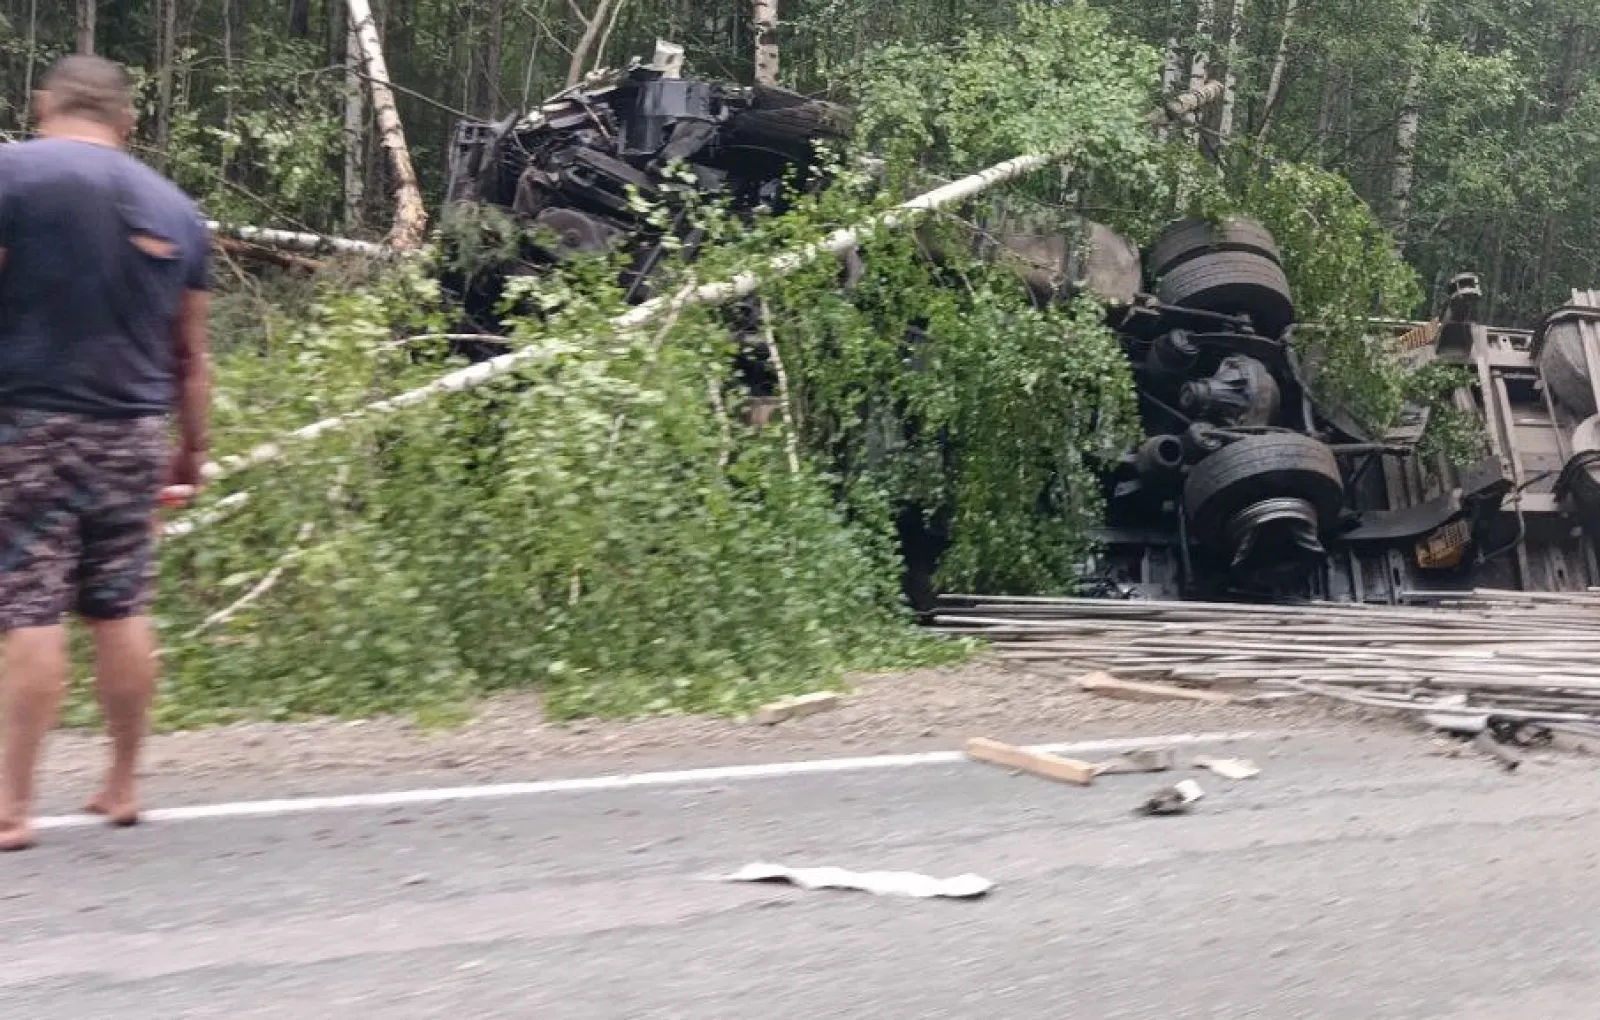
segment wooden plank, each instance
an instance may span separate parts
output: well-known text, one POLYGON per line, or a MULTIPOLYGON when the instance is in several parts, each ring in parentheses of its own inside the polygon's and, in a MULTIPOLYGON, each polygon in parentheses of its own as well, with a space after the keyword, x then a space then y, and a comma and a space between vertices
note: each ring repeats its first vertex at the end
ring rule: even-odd
POLYGON ((971 738, 965 745, 965 753, 972 759, 1055 781, 1085 786, 1091 785, 1099 770, 1096 764, 1033 751, 987 738, 971 738))
POLYGON ((754 713, 752 720, 761 725, 772 725, 792 719, 800 718, 839 707, 843 700, 840 694, 832 692, 820 692, 781 699, 763 706, 754 713))
POLYGON ((1106 697, 1140 701, 1189 701, 1216 704, 1232 704, 1235 700, 1233 696, 1212 691, 1191 689, 1162 683, 1122 680, 1104 672, 1093 672, 1079 678, 1077 684, 1080 690, 1106 697))

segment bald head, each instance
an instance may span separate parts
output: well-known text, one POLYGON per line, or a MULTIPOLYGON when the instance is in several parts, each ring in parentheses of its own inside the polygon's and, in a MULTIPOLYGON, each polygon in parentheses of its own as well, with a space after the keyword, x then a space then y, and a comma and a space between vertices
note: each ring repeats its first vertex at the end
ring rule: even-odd
POLYGON ((131 130, 133 118, 132 80, 120 64, 92 55, 69 55, 58 60, 43 77, 37 98, 41 133, 50 134, 52 123, 71 122, 96 126, 115 135, 119 142, 131 130))

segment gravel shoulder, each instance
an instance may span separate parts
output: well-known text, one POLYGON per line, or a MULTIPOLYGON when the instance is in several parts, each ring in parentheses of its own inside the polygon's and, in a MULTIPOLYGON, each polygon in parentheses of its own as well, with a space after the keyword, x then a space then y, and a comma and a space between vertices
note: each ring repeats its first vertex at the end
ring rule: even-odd
MULTIPOLYGON (((990 659, 959 667, 857 678, 839 709, 770 727, 728 718, 672 717, 623 721, 547 722, 537 695, 523 694, 484 701, 469 722, 451 730, 426 730, 404 719, 247 724, 155 736, 147 756, 147 790, 153 802, 192 803, 222 798, 293 796, 332 791, 391 788, 403 783, 443 785, 513 779, 547 778, 816 757, 881 754, 957 748, 966 738, 979 735, 1026 743, 1208 731, 1322 729, 1352 714, 1302 702, 1225 706, 1181 702, 1133 703, 1080 693, 1071 687, 1071 675, 1024 671, 990 659)), ((73 731, 55 735, 43 775, 45 810, 65 810, 88 789, 104 764, 104 744, 99 734, 73 731)))

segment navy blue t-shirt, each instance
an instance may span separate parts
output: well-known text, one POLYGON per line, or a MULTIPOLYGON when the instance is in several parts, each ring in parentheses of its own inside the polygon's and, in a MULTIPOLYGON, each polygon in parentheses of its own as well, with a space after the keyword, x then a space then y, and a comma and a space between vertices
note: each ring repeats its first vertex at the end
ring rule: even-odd
POLYGON ((209 234, 194 203, 172 183, 121 150, 79 141, 41 139, 0 146, 0 248, 7 252, 0 270, 0 406, 82 414, 102 418, 128 418, 167 414, 174 408, 177 390, 173 328, 184 291, 208 288, 209 234))

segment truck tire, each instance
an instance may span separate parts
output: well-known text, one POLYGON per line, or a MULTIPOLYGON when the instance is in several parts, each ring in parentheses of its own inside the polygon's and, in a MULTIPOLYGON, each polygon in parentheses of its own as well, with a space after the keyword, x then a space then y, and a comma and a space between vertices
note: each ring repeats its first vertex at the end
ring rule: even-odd
POLYGON ((735 114, 729 124, 731 137, 735 144, 765 144, 788 150, 798 147, 809 153, 812 141, 846 141, 853 131, 853 116, 847 107, 774 87, 764 86, 752 90, 750 108, 735 114))
POLYGON ((1246 252, 1218 252, 1199 256, 1181 264, 1162 277, 1157 288, 1157 299, 1164 304, 1204 311, 1249 317, 1257 332, 1270 338, 1278 338, 1294 321, 1294 308, 1287 279, 1281 267, 1263 256, 1246 252))
POLYGON ((1228 217, 1218 224, 1203 220, 1189 219, 1176 222, 1164 229, 1152 246, 1147 263, 1152 278, 1159 278, 1183 263, 1202 255, 1215 252, 1243 252, 1258 255, 1282 266, 1281 253, 1271 233, 1256 221, 1240 217, 1228 217))
POLYGON ((1336 458, 1325 444, 1298 433, 1273 433, 1243 438, 1208 456, 1192 469, 1184 485, 1184 505, 1192 523, 1194 536, 1203 543, 1214 544, 1223 541, 1228 521, 1237 512, 1263 500, 1281 497, 1306 499, 1317 511, 1321 528, 1326 532, 1338 519, 1345 489, 1336 458))
POLYGON ((1556 401, 1580 418, 1587 418, 1597 413, 1594 394, 1583 351, 1581 334, 1577 325, 1571 322, 1551 326, 1540 354, 1538 365, 1543 379, 1556 401))

